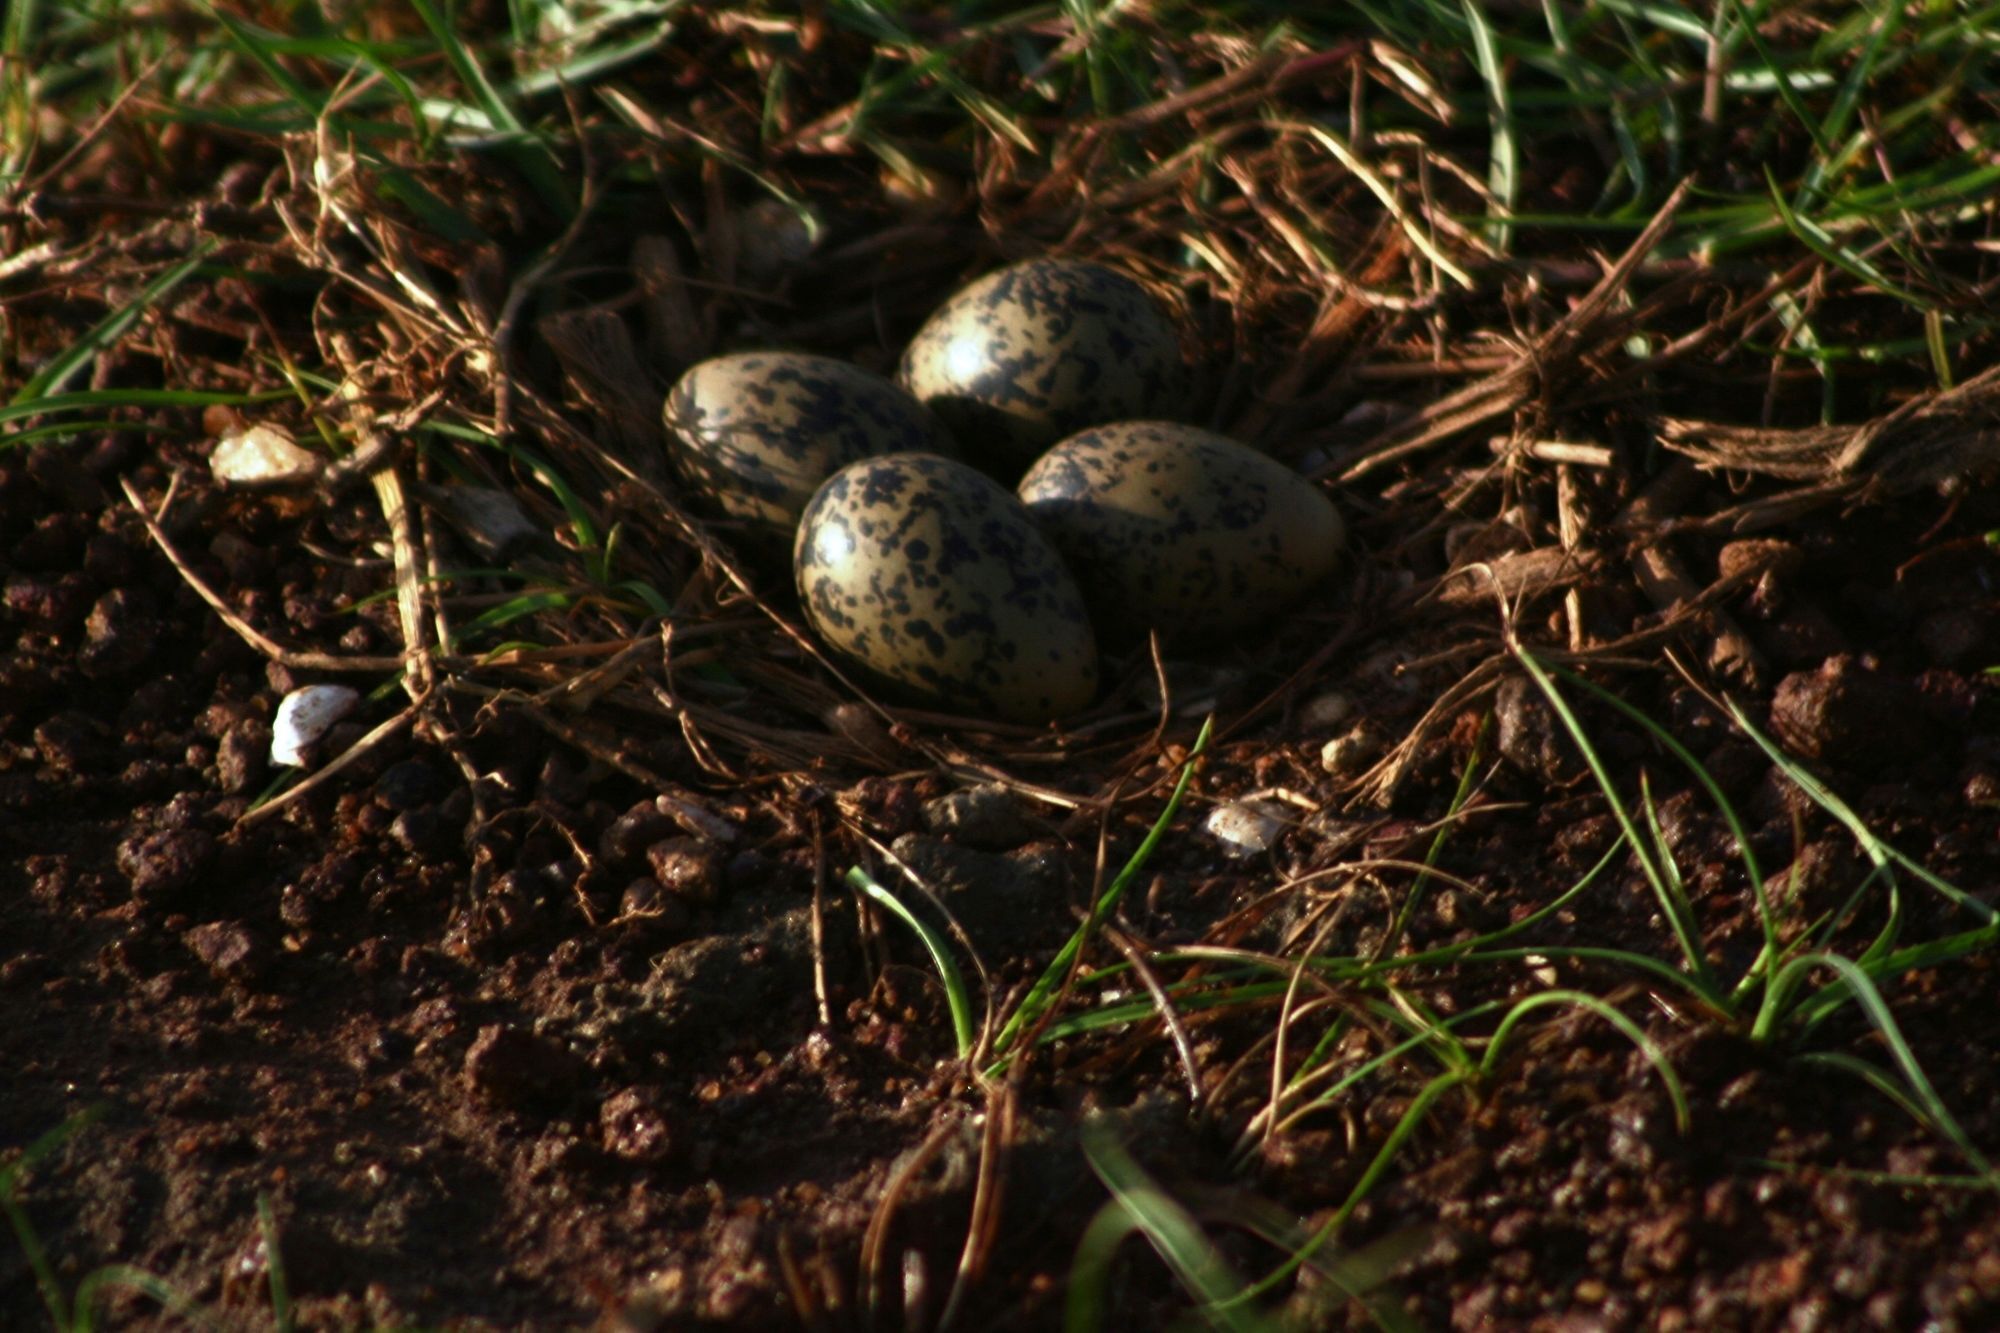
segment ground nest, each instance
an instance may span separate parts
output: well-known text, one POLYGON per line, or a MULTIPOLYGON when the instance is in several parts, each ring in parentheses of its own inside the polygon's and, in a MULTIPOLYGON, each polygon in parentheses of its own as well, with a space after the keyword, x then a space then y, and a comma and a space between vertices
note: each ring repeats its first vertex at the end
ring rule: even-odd
MULTIPOLYGON (((1622 103, 1549 119, 1534 96, 1583 67, 1523 56, 1499 98, 1492 29, 1414 6, 1312 26, 1265 16, 892 16, 879 6, 687 7, 593 21, 529 47, 496 13, 446 20, 423 6, 307 32, 253 6, 187 16, 189 49, 104 18, 9 29, 49 63, 0 205, 0 621, 14 641, 0 672, 0 1188, 21 1245, 0 1247, 0 1324, 159 1322, 161 1304, 228 1326, 998 1328, 1235 1325, 1610 1328, 1980 1327, 2000 1306, 1990 1147, 2000 1143, 2000 1077, 1965 1045, 1989 1006, 2000 774, 2000 501, 1987 490, 1999 382, 1980 308, 1994 261, 1986 209, 1897 195, 1924 244, 1865 243, 1808 215, 1827 144, 1773 112, 1833 85, 1665 74, 1657 96, 1691 116, 1687 145, 1622 103), (881 373, 944 296, 999 264, 1048 253, 1114 264, 1172 303, 1186 333, 1198 424, 1257 446, 1327 490, 1352 534, 1341 572, 1278 620, 1221 646, 1161 632, 1112 654, 1090 710, 1039 728, 912 709, 841 668, 805 630, 787 571, 684 493, 661 448, 665 386, 703 356, 756 346, 829 354, 881 373), (328 681, 365 695, 301 770, 268 761, 278 699, 328 681), (252 491, 215 480, 218 438, 276 428, 320 456, 309 480, 252 491)), ((1729 51, 1821 50, 1830 24, 1788 12, 1729 51)), ((1958 161, 1892 116, 1876 159, 1958 161)), ((1573 63, 1623 49, 1606 23, 1556 43, 1573 63)), ((1859 82, 1890 107, 1910 75, 1884 57, 1859 82)), ((1932 72, 1945 120, 1978 95, 1932 72)))

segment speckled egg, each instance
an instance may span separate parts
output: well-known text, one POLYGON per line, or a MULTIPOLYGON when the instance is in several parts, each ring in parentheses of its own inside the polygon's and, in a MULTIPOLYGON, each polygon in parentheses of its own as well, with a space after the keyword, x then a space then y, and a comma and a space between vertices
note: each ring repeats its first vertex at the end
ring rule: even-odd
POLYGON ((900 454, 856 461, 833 475, 806 506, 793 553, 797 582, 808 621, 827 645, 909 695, 947 711, 1036 724, 1077 712, 1090 702, 1098 685, 1095 637, 1080 591, 1048 538, 1035 526, 1015 496, 969 465, 934 455, 900 454))
POLYGON ((1039 258, 1002 269, 966 287, 933 313, 907 347, 899 372, 902 385, 937 414, 958 439, 968 460, 1010 477, 1063 437, 1091 425, 1123 418, 1174 416, 1184 404, 1186 375, 1175 321, 1142 285, 1122 273, 1094 263, 1039 258))
POLYGON ((800 512, 822 482, 839 468, 860 458, 899 451, 954 452, 950 439, 934 416, 897 386, 854 365, 831 358, 791 352, 747 352, 714 357, 690 367, 669 392, 663 413, 674 464, 692 489, 726 517, 744 521, 753 541, 787 551, 800 512))
POLYGON ((1324 493, 1282 464, 1242 444, 1196 427, 1169 422, 1123 422, 1088 430, 1066 440, 1038 460, 1019 485, 1027 509, 1083 580, 1086 594, 1108 630, 1138 632, 1149 626, 1213 634, 1257 626, 1331 572, 1344 540, 1344 523, 1324 493))

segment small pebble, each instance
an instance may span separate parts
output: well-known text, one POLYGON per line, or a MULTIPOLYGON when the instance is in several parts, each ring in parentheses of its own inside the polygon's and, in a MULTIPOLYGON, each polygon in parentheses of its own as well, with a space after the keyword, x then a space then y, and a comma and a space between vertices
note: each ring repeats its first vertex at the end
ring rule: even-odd
POLYGON ((1248 673, 1233 667, 1170 661, 1165 664, 1167 679, 1167 695, 1163 700, 1158 677, 1149 673, 1138 682, 1136 696, 1140 706, 1149 712, 1156 712, 1170 699, 1174 717, 1196 720, 1225 706, 1249 679, 1248 673))
POLYGON ((190 887, 207 868, 215 853, 214 838, 199 829, 182 828, 136 834, 122 842, 117 849, 117 864, 129 881, 134 898, 143 901, 163 899, 190 887))
POLYGON ((1718 574, 1726 578, 1758 572, 1772 575, 1781 580, 1789 578, 1800 570, 1805 562, 1805 553, 1796 543, 1773 539, 1751 538, 1727 542, 1718 553, 1718 574))
POLYGON ((705 907, 714 905, 721 896, 724 880, 724 862, 720 848, 714 844, 692 838, 674 838, 657 843, 647 849, 647 858, 655 879, 664 890, 694 906, 705 907))
POLYGON ((659 811, 673 819, 684 829, 699 836, 723 843, 733 843, 739 835, 738 827, 730 821, 686 800, 663 794, 656 797, 654 804, 659 811))
POLYGON ((479 557, 490 562, 502 561, 535 542, 544 534, 513 495, 499 489, 467 485, 426 488, 422 493, 423 501, 441 513, 479 557))
POLYGON ((304 484, 317 477, 323 464, 320 457, 298 446, 285 431, 267 424, 259 424, 225 433, 218 441, 210 457, 210 466, 216 480, 226 486, 251 487, 279 487, 304 484))
POLYGON ((260 721, 249 721, 229 728, 216 747, 216 783, 231 797, 239 797, 262 782, 270 770, 266 756, 270 751, 270 728, 260 721))
POLYGON ((1051 833, 1047 825, 1033 814, 1024 800, 1003 784, 989 783, 950 793, 925 803, 922 808, 924 824, 933 833, 948 836, 963 844, 989 850, 1008 850, 1051 833))
POLYGON ((1561 787, 1573 781, 1585 772, 1578 752, 1555 712, 1534 682, 1524 676, 1512 676, 1500 685, 1493 709, 1497 720, 1496 747, 1500 755, 1526 776, 1551 787, 1561 787))
POLYGON ((1780 744, 1807 759, 1867 766, 1909 759, 1920 754, 1936 741, 1923 712, 1919 691, 1907 679, 1874 669, 1844 654, 1828 659, 1818 670, 1795 672, 1778 681, 1770 708, 1771 728, 1780 744))
POLYGON ((440 858, 450 853, 458 842, 458 832, 447 817, 436 807, 424 806, 400 812, 388 825, 388 834, 397 844, 414 857, 421 860, 440 858))
POLYGON ((810 204, 794 205, 768 196, 750 203, 737 218, 740 237, 739 261, 746 276, 759 282, 774 279, 809 258, 827 228, 818 208, 810 204))
POLYGON ((253 979, 262 968, 264 961, 256 940, 243 926, 235 922, 219 921, 196 926, 181 937, 189 949, 217 978, 227 981, 244 981, 253 979))
POLYGON ((108 750, 108 741, 101 723, 87 714, 76 711, 64 711, 53 715, 38 725, 33 732, 33 740, 40 759, 56 772, 72 775, 78 774, 108 750))
POLYGON ((79 664, 85 675, 97 680, 122 676, 138 669, 153 657, 159 638, 158 626, 138 595, 119 588, 105 595, 92 608, 85 622, 86 641, 79 655, 79 664))
POLYGON ((1282 834, 1288 824, 1286 807, 1275 801, 1259 800, 1226 804, 1213 809, 1204 820, 1204 829, 1221 844, 1225 853, 1233 857, 1246 857, 1266 852, 1282 834))
POLYGON ((1379 739, 1365 723, 1357 724, 1341 735, 1329 741, 1321 749, 1321 765, 1326 771, 1336 776, 1351 776, 1362 772, 1378 755, 1382 747, 1379 739))
POLYGON ((17 575, 7 579, 0 591, 0 608, 36 627, 51 629, 65 629, 85 615, 89 601, 88 582, 73 572, 56 578, 17 575))
POLYGON ((677 826, 674 820, 658 808, 653 800, 645 800, 631 807, 610 824, 599 838, 598 849, 600 857, 606 862, 616 865, 636 863, 650 846, 672 835, 677 826))
POLYGON ((342 685, 312 685, 293 690, 281 701, 272 729, 270 762, 282 766, 305 766, 307 752, 337 723, 360 704, 360 694, 350 687, 342 685))
POLYGON ((982 953, 1007 956, 1029 946, 1050 924, 1060 921, 1067 894, 1062 862, 1050 844, 1030 844, 1006 853, 982 851, 927 834, 910 833, 897 838, 890 849, 918 880, 935 890, 982 953))

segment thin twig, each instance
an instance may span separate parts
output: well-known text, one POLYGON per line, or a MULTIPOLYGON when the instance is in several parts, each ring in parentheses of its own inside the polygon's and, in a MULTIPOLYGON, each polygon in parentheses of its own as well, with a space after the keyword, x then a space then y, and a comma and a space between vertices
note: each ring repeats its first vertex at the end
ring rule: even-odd
POLYGON ((120 486, 151 538, 182 578, 235 634, 259 654, 290 669, 310 671, 376 673, 401 669, 405 663, 401 657, 367 656, 344 656, 289 650, 250 625, 194 571, 168 538, 160 523, 151 515, 129 479, 121 477, 120 486))
POLYGON ((340 755, 314 772, 298 785, 246 813, 237 820, 237 827, 248 827, 268 819, 327 782, 413 722, 419 714, 424 700, 419 697, 394 716, 371 730, 340 755))

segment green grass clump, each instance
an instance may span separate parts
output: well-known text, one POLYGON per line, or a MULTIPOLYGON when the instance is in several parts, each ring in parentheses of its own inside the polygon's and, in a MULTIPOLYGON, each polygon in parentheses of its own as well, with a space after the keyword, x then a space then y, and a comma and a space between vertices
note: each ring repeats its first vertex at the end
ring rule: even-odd
MULTIPOLYGON (((1181 1015, 1278 1008, 1272 1035, 1274 1088, 1269 1104, 1244 1127, 1238 1149, 1246 1159, 1258 1142, 1358 1097, 1385 1075, 1416 1088, 1338 1208, 1271 1272, 1227 1298, 1236 1305, 1272 1297, 1335 1238, 1440 1105, 1452 1097, 1478 1099, 1505 1074, 1509 1042, 1546 1011, 1576 1011, 1596 1017, 1630 1042, 1656 1074, 1682 1134, 1696 1127, 1694 1107, 1666 1050, 1621 1008, 1618 997, 1547 983, 1520 997, 1473 1002, 1444 1017, 1426 1007, 1418 991, 1448 975, 1465 985, 1487 971, 1509 976, 1565 958, 1628 977, 1691 1012, 1784 1055, 1802 1070, 1828 1070, 1858 1079, 1954 1147, 1975 1173, 1966 1182, 2000 1189, 2000 1174, 1956 1119, 1905 1039, 1887 995, 1899 978, 1986 950, 2000 938, 1994 913, 1883 841, 1843 801, 1731 706, 1734 722, 1819 808, 1848 831, 1872 868, 1838 909, 1789 932, 1765 884, 1743 823, 1712 778, 1683 746, 1643 713, 1573 673, 1553 670, 1518 646, 1517 659, 1543 693, 1582 754, 1621 833, 1593 867, 1543 907, 1505 928, 1446 946, 1393 955, 1383 948, 1353 957, 1319 953, 1314 945, 1288 959, 1205 945, 1162 950, 1153 962, 1190 968, 1188 979, 1164 987, 1181 1015), (1644 780, 1638 796, 1625 795, 1558 683, 1558 676, 1635 722, 1704 787, 1734 838, 1765 945, 1737 975, 1726 975, 1706 956, 1700 923, 1644 780), (1587 894, 1620 864, 1636 864, 1656 898, 1670 953, 1665 957, 1608 945, 1531 943, 1536 927, 1588 902, 1587 894), (1925 940, 1904 939, 1908 893, 1933 894, 1977 924, 1925 940), (1851 1006, 1859 1012, 1890 1063, 1822 1045, 1828 1020, 1851 1006), (1295 1023, 1330 1006, 1335 1016, 1312 1051, 1286 1068, 1285 1041, 1295 1023), (1841 945, 1864 903, 1873 901, 1884 921, 1857 950, 1841 945), (1380 1047, 1366 1059, 1334 1060, 1340 1040, 1365 1028, 1380 1047)), ((1075 1008, 1045 1026, 1042 1041, 1063 1041, 1143 1023, 1159 1016, 1158 1001, 1119 998, 1075 1008)), ((1398 938, 1424 883, 1449 877, 1436 867, 1442 844, 1435 840, 1424 863, 1399 863, 1413 878, 1392 937, 1398 938)), ((1129 987, 1130 965, 1116 962, 1077 977, 1078 994, 1129 987)), ((1214 1310, 1213 1277, 1184 1271, 1184 1283, 1214 1310)), ((1113 1240, 1132 1220, 1123 1213, 1099 1221, 1113 1240)), ((1450 815, 1457 816, 1472 786, 1461 781, 1450 815)))

